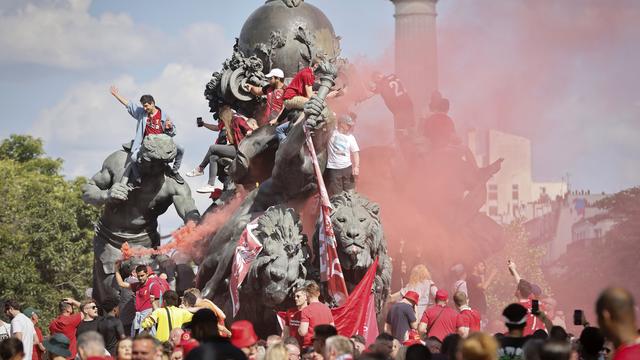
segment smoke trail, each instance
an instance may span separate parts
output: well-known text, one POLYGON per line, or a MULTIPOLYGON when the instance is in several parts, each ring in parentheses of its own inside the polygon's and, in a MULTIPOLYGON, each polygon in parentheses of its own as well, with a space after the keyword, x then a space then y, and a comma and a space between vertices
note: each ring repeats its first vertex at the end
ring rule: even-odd
POLYGON ((200 223, 196 224, 191 222, 176 230, 171 234, 172 240, 166 244, 154 249, 137 247, 133 248, 126 243, 122 244, 122 252, 124 260, 133 257, 139 257, 153 255, 165 254, 172 250, 176 250, 185 254, 189 254, 193 257, 197 255, 195 252, 200 248, 203 240, 214 234, 219 230, 238 208, 246 197, 246 191, 242 190, 238 190, 235 196, 227 203, 223 206, 205 214, 201 219, 200 223))

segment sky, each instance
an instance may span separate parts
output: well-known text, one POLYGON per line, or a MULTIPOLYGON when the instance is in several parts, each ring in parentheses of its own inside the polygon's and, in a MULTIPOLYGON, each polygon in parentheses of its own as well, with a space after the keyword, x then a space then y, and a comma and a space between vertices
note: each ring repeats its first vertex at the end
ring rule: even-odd
MULTIPOLYGON (((467 126, 490 127, 531 138, 533 149, 533 172, 535 180, 559 180, 569 172, 573 188, 612 192, 640 184, 640 72, 636 69, 640 61, 640 30, 635 21, 640 15, 640 3, 629 0, 606 2, 595 0, 522 0, 441 0, 438 5, 438 25, 440 88, 452 101, 452 118, 467 126)), ((162 0, 4 0, 0 4, 0 106, 3 112, 0 139, 17 132, 42 137, 49 155, 63 158, 65 175, 92 177, 105 157, 134 135, 134 121, 108 92, 111 84, 117 85, 124 96, 136 100, 142 93, 151 93, 178 125, 176 140, 187 148, 182 169, 185 173, 199 163, 215 134, 195 126, 195 117, 210 118, 202 90, 212 74, 231 53, 231 47, 246 18, 265 1, 259 0, 224 1, 218 0, 196 0, 181 2, 162 0)), ((391 58, 394 33, 393 3, 385 0, 309 0, 327 14, 342 41, 343 57, 383 65, 391 58)), ((169 213, 161 224, 166 227, 177 225, 175 213, 169 213)), ((209 203, 203 195, 193 195, 202 211, 209 203)), ((204 178, 189 179, 192 189, 204 184, 204 178)), ((377 144, 369 135, 365 146, 377 144)))

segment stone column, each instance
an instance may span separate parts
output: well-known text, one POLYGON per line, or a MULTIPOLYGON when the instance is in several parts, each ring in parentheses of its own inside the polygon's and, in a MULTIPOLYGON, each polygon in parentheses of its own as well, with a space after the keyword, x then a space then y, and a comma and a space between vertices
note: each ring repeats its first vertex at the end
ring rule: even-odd
POLYGON ((429 99, 432 92, 438 88, 436 9, 437 0, 391 0, 395 6, 395 69, 396 73, 404 84, 412 99, 416 108, 416 115, 420 116, 428 110, 429 99))

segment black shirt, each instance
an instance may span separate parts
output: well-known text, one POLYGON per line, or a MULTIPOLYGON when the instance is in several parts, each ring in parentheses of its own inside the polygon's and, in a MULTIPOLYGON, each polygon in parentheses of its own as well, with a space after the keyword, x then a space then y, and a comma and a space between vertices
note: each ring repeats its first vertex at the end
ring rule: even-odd
POLYGON ((401 342, 405 341, 406 335, 411 328, 411 323, 416 322, 416 316, 414 307, 404 302, 398 302, 392 305, 387 315, 387 323, 390 324, 392 335, 401 342))
POLYGON ((227 340, 219 338, 203 341, 200 346, 189 352, 186 360, 212 359, 223 360, 246 360, 247 358, 244 352, 234 346, 227 340))
POLYGON ((467 286, 469 302, 470 307, 479 311, 482 315, 486 314, 487 306, 486 300, 486 296, 484 290, 478 286, 481 282, 481 278, 471 274, 467 280, 467 286))
POLYGON ((98 324, 98 331, 103 337, 105 343, 105 347, 114 358, 116 355, 116 347, 119 340, 125 336, 124 328, 121 320, 111 315, 108 315, 102 318, 98 324))
POLYGON ((97 330, 99 319, 95 319, 91 321, 82 321, 78 326, 76 332, 76 338, 80 336, 82 333, 90 331, 97 331, 97 330))
POLYGON ((500 339, 500 347, 498 350, 498 360, 519 360, 523 359, 524 355, 523 348, 525 344, 530 338, 529 336, 525 337, 512 337, 506 336, 500 339))

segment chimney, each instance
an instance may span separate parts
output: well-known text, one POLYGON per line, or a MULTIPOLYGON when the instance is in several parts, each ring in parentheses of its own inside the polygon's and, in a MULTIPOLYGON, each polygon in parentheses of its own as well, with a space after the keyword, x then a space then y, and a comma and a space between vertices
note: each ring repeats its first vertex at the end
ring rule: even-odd
POLYGON ((436 17, 436 5, 439 0, 391 0, 395 7, 395 71, 407 90, 414 104, 417 118, 428 112, 428 106, 431 93, 438 89, 437 44, 436 17))

